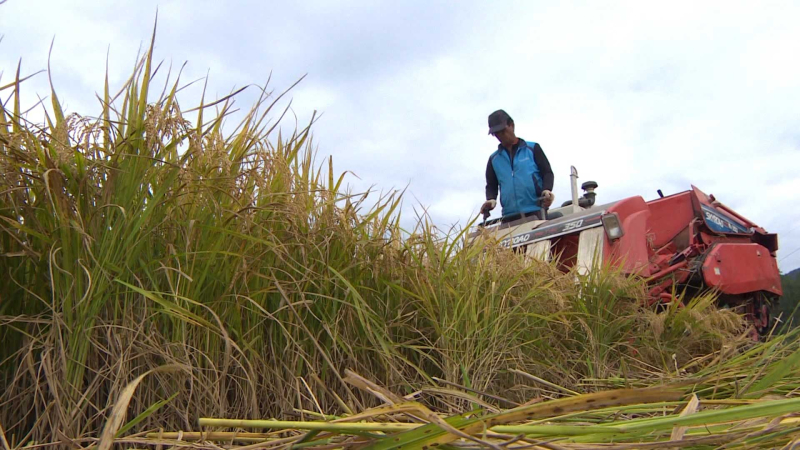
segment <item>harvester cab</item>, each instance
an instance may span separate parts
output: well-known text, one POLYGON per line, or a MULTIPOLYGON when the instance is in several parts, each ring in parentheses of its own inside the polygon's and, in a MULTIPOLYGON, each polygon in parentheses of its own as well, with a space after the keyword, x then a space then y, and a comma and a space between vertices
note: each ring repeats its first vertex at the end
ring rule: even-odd
POLYGON ((770 325, 769 307, 782 293, 780 274, 777 263, 778 238, 694 186, 688 190, 670 195, 646 201, 640 196, 629 197, 614 202, 596 204, 597 182, 589 181, 582 184, 583 196, 578 197, 577 170, 572 166, 570 180, 572 199, 558 208, 547 211, 545 216, 503 217, 481 223, 469 237, 495 239, 499 246, 534 258, 556 262, 563 271, 575 269, 580 274, 588 273, 600 264, 613 264, 626 274, 647 279, 650 304, 675 301, 678 292, 685 298, 711 290, 718 293, 721 306, 741 308, 760 334, 766 332, 770 325))

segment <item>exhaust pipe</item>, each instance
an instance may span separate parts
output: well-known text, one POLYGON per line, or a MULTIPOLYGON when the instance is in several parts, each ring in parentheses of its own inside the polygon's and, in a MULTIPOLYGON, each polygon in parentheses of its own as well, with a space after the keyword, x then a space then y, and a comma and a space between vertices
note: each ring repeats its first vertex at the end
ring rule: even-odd
POLYGON ((575 166, 571 166, 571 173, 570 177, 571 183, 572 207, 572 212, 575 213, 580 211, 578 192, 577 184, 578 174, 577 170, 575 166))

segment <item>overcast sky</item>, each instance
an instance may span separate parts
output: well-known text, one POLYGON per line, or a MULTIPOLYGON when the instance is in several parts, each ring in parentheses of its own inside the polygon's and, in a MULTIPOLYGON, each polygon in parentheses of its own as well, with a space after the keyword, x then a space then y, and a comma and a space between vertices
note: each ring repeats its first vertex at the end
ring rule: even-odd
MULTIPOLYGON (((444 228, 473 219, 484 199, 484 175, 487 159, 498 143, 487 132, 487 115, 501 107, 515 119, 518 136, 541 144, 556 174, 556 203, 569 198, 569 167, 577 165, 581 181, 597 180, 600 203, 638 194, 652 200, 660 188, 666 195, 698 186, 770 231, 780 233, 780 266, 785 272, 800 265, 800 3, 734 2, 543 2, 329 1, 69 0, 9 0, 0 7, 0 85, 10 81, 21 57, 24 75, 46 67, 47 52, 53 37, 52 74, 57 92, 68 110, 94 116, 99 110, 94 94, 102 91, 107 51, 112 86, 119 87, 128 77, 140 46, 147 45, 158 8, 156 58, 177 67, 186 62, 185 81, 209 75, 209 93, 222 96, 235 87, 264 83, 272 72, 271 86, 280 92, 306 73, 306 79, 290 93, 294 113, 304 122, 314 110, 324 113, 313 132, 320 159, 332 154, 336 172, 350 170, 360 178, 348 178, 355 191, 373 186, 378 192, 407 188, 403 214, 412 218, 414 208, 425 207, 435 223, 444 228)), ((28 83, 26 90, 48 96, 47 79, 43 74, 28 83)), ((246 109, 256 92, 250 89, 237 104, 246 109)), ((196 106, 190 90, 182 106, 196 106)))

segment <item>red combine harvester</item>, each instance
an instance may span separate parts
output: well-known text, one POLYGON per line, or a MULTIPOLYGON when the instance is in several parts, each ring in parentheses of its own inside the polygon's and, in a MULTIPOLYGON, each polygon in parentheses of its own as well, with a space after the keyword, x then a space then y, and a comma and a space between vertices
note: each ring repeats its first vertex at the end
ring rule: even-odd
POLYGON ((473 236, 490 234, 499 240, 500 245, 536 258, 550 260, 557 256, 564 271, 574 268, 584 274, 598 264, 607 263, 620 267, 625 274, 648 278, 650 304, 673 301, 673 293, 685 293, 689 296, 709 290, 718 291, 720 305, 742 309, 760 335, 770 328, 770 304, 783 294, 776 257, 778 238, 694 186, 689 190, 664 197, 649 201, 637 196, 601 205, 595 205, 597 183, 591 181, 583 183, 584 196, 577 198, 577 172, 573 166, 571 175, 572 199, 559 208, 548 211, 548 219, 507 217, 484 222, 473 236))

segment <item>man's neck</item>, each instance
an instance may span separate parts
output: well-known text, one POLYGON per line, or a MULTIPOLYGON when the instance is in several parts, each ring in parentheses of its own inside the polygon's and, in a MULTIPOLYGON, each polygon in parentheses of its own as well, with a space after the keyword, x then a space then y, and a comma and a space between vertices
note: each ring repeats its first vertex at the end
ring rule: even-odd
POLYGON ((507 151, 511 152, 515 146, 519 143, 519 138, 515 138, 512 142, 512 144, 507 146, 505 145, 503 145, 504 149, 505 147, 507 151))

